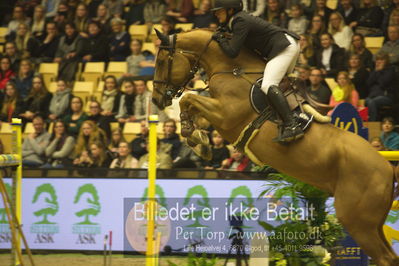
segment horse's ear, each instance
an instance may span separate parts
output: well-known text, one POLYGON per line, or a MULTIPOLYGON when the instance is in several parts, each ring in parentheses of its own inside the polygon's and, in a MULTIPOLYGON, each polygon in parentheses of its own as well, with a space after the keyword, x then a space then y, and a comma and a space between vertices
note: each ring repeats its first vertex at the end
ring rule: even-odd
POLYGON ((160 32, 159 30, 155 29, 155 31, 158 37, 161 41, 161 44, 165 46, 169 46, 169 40, 168 36, 165 35, 160 32))

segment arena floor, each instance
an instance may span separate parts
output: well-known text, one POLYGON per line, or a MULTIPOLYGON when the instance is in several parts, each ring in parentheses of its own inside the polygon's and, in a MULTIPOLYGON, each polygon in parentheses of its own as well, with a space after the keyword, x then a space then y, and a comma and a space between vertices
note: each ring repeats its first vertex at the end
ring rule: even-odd
MULTIPOLYGON (((36 266, 68 266, 72 265, 77 266, 99 266, 103 265, 103 256, 99 255, 87 255, 76 253, 70 254, 56 254, 38 255, 34 255, 34 261, 36 266)), ((112 255, 112 265, 117 266, 145 266, 145 258, 141 256, 126 258, 122 255, 118 254, 112 255)), ((160 259, 160 266, 168 266, 168 260, 179 265, 187 265, 187 258, 181 257, 165 257, 160 259)), ((0 254, 0 266, 11 266, 11 258, 9 254, 0 254)), ((24 264, 30 266, 27 256, 24 256, 24 264)), ((216 265, 223 265, 224 261, 223 259, 220 259, 216 265)))

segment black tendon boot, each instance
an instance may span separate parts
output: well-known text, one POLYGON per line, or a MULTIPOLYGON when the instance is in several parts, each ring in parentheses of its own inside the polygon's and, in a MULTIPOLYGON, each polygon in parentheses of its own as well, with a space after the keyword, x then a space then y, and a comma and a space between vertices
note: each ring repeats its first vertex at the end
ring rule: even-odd
POLYGON ((279 136, 272 140, 276 142, 281 142, 285 143, 293 141, 300 138, 304 136, 303 130, 299 126, 290 109, 287 101, 285 97, 278 87, 274 85, 270 86, 268 91, 267 96, 268 101, 271 106, 277 113, 283 123, 282 128, 279 132, 279 136))

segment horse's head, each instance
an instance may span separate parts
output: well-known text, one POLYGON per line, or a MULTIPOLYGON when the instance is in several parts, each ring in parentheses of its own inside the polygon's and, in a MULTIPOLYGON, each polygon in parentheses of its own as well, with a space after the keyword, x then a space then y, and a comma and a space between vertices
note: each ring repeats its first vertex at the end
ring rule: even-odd
POLYGON ((197 70, 199 62, 195 63, 194 62, 197 57, 199 56, 192 52, 177 48, 176 45, 177 35, 165 35, 156 30, 157 35, 161 42, 156 61, 154 80, 154 88, 152 98, 153 103, 162 109, 172 104, 172 99, 181 95, 188 82, 193 78, 195 73, 197 70))

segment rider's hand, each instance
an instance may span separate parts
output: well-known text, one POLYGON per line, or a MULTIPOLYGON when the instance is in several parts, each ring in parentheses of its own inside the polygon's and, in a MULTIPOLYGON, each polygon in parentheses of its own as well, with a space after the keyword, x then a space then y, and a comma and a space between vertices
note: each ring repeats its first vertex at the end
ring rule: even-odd
POLYGON ((219 42, 223 39, 225 38, 224 34, 221 32, 216 31, 212 36, 212 39, 218 42, 219 42))

